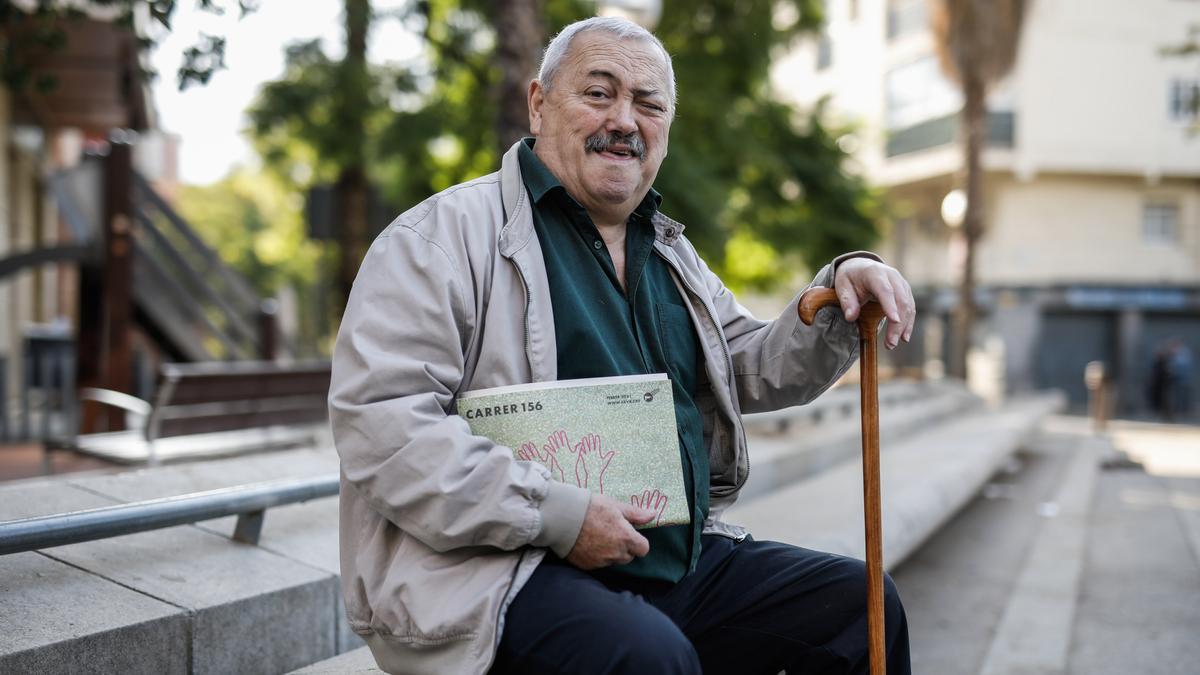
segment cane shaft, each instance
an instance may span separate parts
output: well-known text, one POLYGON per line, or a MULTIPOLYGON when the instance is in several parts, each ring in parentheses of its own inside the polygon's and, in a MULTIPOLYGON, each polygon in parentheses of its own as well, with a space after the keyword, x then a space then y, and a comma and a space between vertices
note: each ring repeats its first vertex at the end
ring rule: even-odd
POLYGON ((884 605, 880 471, 877 342, 878 313, 872 312, 870 317, 865 307, 859 320, 860 338, 860 379, 863 465, 863 486, 868 605, 868 632, 871 675, 884 675, 886 669, 884 637, 884 605))
MULTIPOLYGON (((860 372, 865 548, 867 571, 868 641, 871 675, 886 675, 885 639, 880 469, 877 346, 877 328, 884 315, 881 306, 872 302, 862 306, 857 320, 860 336, 860 372)), ((798 305, 798 312, 805 325, 812 325, 819 310, 827 306, 838 306, 839 302, 833 289, 813 288, 803 294, 798 305)))

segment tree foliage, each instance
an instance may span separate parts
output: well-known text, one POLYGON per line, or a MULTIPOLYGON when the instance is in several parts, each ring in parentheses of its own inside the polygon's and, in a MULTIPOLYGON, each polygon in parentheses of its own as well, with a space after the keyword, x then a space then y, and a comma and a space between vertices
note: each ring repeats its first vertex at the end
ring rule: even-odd
MULTIPOLYGON (((666 0, 657 33, 673 56, 680 97, 668 154, 655 185, 665 195, 662 210, 688 225, 688 235, 714 267, 726 273, 732 282, 763 287, 790 275, 786 267, 796 255, 812 268, 841 252, 870 245, 875 238, 874 199, 861 181, 841 170, 845 155, 836 142, 841 132, 822 124, 820 110, 801 112, 774 97, 767 82, 772 56, 821 25, 821 0, 666 0), (753 261, 725 259, 731 254, 749 255, 753 261)), ((369 102, 358 111, 367 136, 367 171, 396 209, 403 209, 446 187, 493 170, 498 166, 496 119, 498 109, 493 4, 482 0, 421 0, 378 20, 397 20, 424 38, 426 57, 414 63, 370 66, 369 102)), ((332 180, 345 162, 343 123, 331 126, 330 112, 341 93, 336 62, 310 41, 289 47, 285 77, 266 86, 250 114, 252 136, 268 167, 300 184, 332 180)), ((543 9, 548 35, 593 11, 593 3, 576 0, 544 0, 543 9)))
MULTIPOLYGON (((318 296, 324 280, 318 278, 319 270, 328 267, 321 245, 308 238, 304 222, 302 201, 292 188, 269 174, 239 169, 221 181, 205 186, 182 186, 176 205, 179 211, 223 260, 247 278, 262 297, 277 297, 287 287, 296 293, 300 306, 312 308, 320 303, 318 296)), ((315 345, 328 338, 325 322, 315 312, 301 312, 300 345, 315 345)))

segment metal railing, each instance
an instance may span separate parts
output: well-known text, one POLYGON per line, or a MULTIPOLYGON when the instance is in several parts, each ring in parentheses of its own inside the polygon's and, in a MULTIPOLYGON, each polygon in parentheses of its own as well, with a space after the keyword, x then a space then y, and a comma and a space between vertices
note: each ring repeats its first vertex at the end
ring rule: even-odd
POLYGON ((165 528, 234 515, 238 517, 231 539, 248 544, 257 544, 267 508, 338 495, 340 478, 334 474, 315 478, 278 480, 59 514, 0 522, 0 555, 31 551, 165 528))

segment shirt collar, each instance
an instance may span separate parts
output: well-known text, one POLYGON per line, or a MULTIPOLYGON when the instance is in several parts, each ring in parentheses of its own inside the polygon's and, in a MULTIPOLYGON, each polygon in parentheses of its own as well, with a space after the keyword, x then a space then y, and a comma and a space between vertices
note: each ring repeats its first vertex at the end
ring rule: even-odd
MULTIPOLYGON (((518 153, 522 177, 526 187, 529 191, 534 203, 540 203, 543 198, 557 188, 561 189, 562 194, 578 206, 577 202, 569 194, 560 182, 533 151, 536 138, 526 137, 521 141, 518 153)), ((634 215, 648 220, 653 217, 663 198, 652 186, 634 211, 634 215)))

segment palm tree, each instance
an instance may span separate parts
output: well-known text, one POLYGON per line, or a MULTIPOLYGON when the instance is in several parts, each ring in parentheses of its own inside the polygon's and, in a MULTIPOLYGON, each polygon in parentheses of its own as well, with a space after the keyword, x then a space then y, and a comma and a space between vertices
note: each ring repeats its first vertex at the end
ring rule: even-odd
POLYGON ((966 251, 957 309, 955 314, 948 371, 950 375, 965 379, 967 375, 966 358, 976 313, 974 301, 976 248, 984 230, 984 178, 981 155, 986 139, 986 95, 989 88, 1007 75, 1015 62, 1023 18, 1028 4, 1025 0, 929 0, 931 25, 942 70, 961 87, 964 102, 961 117, 967 203, 962 227, 966 251))

